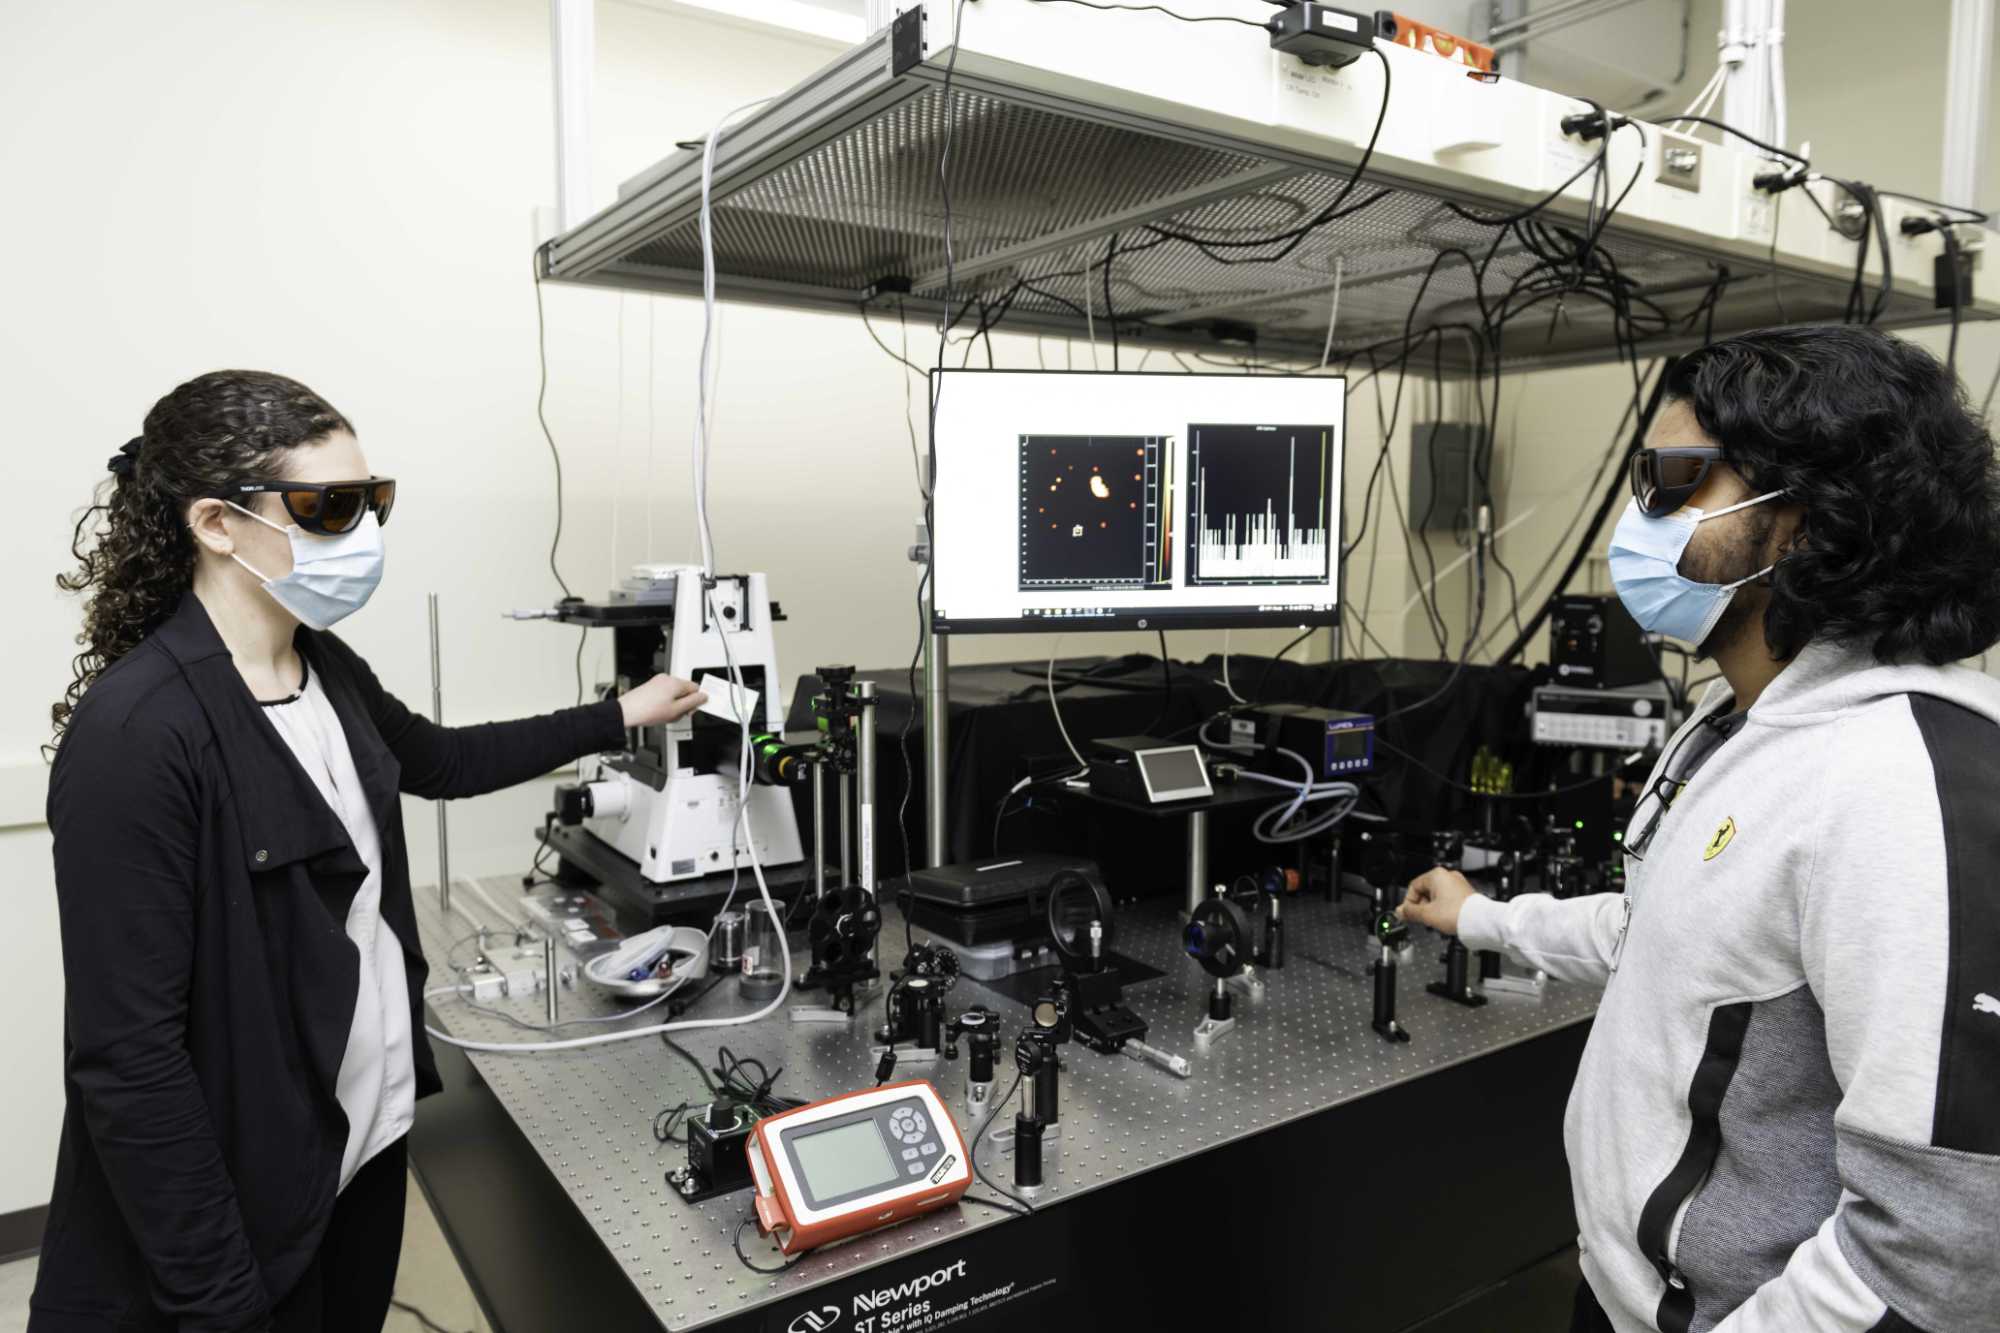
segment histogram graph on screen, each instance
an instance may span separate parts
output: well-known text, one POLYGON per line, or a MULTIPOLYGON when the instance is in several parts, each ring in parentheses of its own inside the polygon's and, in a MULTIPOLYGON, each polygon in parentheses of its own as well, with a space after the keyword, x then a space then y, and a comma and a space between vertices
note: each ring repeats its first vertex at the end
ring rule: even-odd
POLYGON ((1331 556, 1328 514, 1333 427, 1318 425, 1198 424, 1188 427, 1186 478, 1188 487, 1187 576, 1190 586, 1312 584, 1328 580, 1331 556))

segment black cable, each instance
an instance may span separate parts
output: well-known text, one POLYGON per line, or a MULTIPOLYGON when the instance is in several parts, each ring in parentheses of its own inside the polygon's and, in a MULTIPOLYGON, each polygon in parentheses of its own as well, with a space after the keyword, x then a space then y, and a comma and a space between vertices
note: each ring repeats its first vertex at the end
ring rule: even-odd
POLYGON ((921 375, 925 373, 922 369, 888 346, 873 329, 868 317, 868 300, 863 300, 857 304, 865 329, 870 337, 884 353, 907 368, 913 373, 921 375))
POLYGON ((1413 755, 1382 739, 1378 735, 1375 740, 1376 748, 1394 755, 1405 762, 1459 792, 1493 799, 1540 800, 1589 788, 1616 776, 1626 765, 1621 765, 1604 773, 1579 782, 1535 792, 1516 792, 1500 793, 1483 791, 1461 783, 1424 763, 1413 755))
POLYGON ((739 1222, 732 1235, 732 1246, 740 1262, 751 1271, 763 1275, 775 1275, 784 1272, 798 1261, 799 1256, 793 1256, 786 1259, 775 1268, 762 1267, 752 1262, 741 1246, 744 1229, 756 1220, 754 1212, 744 1216, 739 1222))
POLYGON ((1164 630, 1157 630, 1159 646, 1163 685, 1163 700, 1158 714, 1146 728, 1142 734, 1153 735, 1166 719, 1172 707, 1174 690, 1172 672, 1164 630))
POLYGON ((1807 168, 1811 165, 1809 159, 1791 151, 1759 140, 1720 120, 1704 116, 1687 116, 1683 115, 1652 122, 1662 126, 1690 123, 1701 124, 1718 130, 1753 146, 1770 155, 1783 158, 1807 168))
POLYGON ((1110 334, 1114 374, 1120 370, 1119 357, 1120 349, 1112 293, 1112 270, 1117 252, 1118 233, 1114 232, 1109 237, 1103 268, 1103 291, 1106 319, 1110 334))
POLYGON ((1033 0, 1037 3, 1073 3, 1097 10, 1110 11, 1123 10, 1135 12, 1157 12, 1173 19, 1187 23, 1228 22, 1252 27, 1269 32, 1269 25, 1233 16, 1193 16, 1177 13, 1155 4, 1137 4, 1097 3, 1093 0, 1033 0))
MULTIPOLYGON (((1216 240, 1151 224, 1146 228, 1151 234, 1196 245, 1209 258, 1217 262, 1276 262, 1288 256, 1310 232, 1342 215, 1340 209, 1365 174, 1375 150, 1391 98, 1393 77, 1390 63, 1379 48, 1371 46, 1368 53, 1376 57, 1383 69, 1384 87, 1375 123, 1362 155, 1353 172, 1330 204, 1314 219, 1289 232, 1255 240, 1216 240), (1274 254, 1257 256, 1247 260, 1226 260, 1210 252, 1217 249, 1259 248, 1283 242, 1283 247, 1274 254)), ((1383 190, 1356 208, 1366 208, 1384 197, 1391 191, 1383 190)))
MULTIPOLYGON (((774 1088, 784 1069, 771 1070, 757 1057, 737 1057, 728 1047, 718 1047, 716 1067, 711 1070, 664 1032, 660 1036, 664 1045, 695 1069, 711 1101, 747 1109, 754 1118, 762 1118, 808 1104, 803 1100, 776 1095, 774 1088)), ((653 1128, 657 1141, 683 1143, 685 1137, 676 1137, 674 1132, 697 1103, 685 1101, 657 1112, 653 1128)))
POLYGON ((1304 641, 1314 630, 1309 628, 1302 631, 1279 650, 1277 654, 1267 662, 1256 686, 1252 691, 1249 697, 1251 704, 1262 703, 1264 689, 1278 662, 1300 643, 1304 641))
POLYGON ((1961 320, 1959 269, 1961 252, 1953 230, 1949 225, 1940 228, 1945 256, 1950 273, 1949 305, 1950 309, 1950 327, 1946 366, 1948 376, 1956 381, 1956 362, 1961 320))
POLYGON ((563 528, 564 511, 562 466, 559 451, 545 415, 545 403, 548 384, 548 369, 546 353, 546 332, 541 285, 541 252, 537 251, 531 256, 537 319, 537 339, 539 382, 536 404, 536 415, 550 452, 554 466, 556 520, 548 557, 549 567, 565 599, 572 594, 557 565, 556 559, 563 528))
POLYGON ((1023 1215, 1034 1211, 1032 1204, 999 1185, 986 1175, 977 1158, 978 1146, 993 1122, 1004 1108, 1011 1104, 1014 1095, 1019 1089, 1025 1073, 1017 1067, 1016 1078, 1006 1094, 994 1102, 986 1118, 981 1124, 968 1151, 973 1169, 978 1178, 991 1189, 1018 1205, 1023 1215))
POLYGON ((414 1318, 430 1333, 455 1333, 455 1331, 439 1323, 419 1307, 392 1295, 390 1302, 392 1308, 400 1310, 414 1318))
POLYGON ((968 1193, 961 1195, 960 1202, 975 1204, 1017 1215, 1025 1215, 1022 1209, 1011 1204, 974 1195, 968 1193))
MULTIPOLYGON (((936 363, 927 388, 928 436, 926 447, 927 476, 921 489, 927 560, 916 587, 919 633, 909 669, 911 710, 899 735, 899 749, 904 762, 905 786, 898 819, 904 854, 906 884, 913 873, 913 860, 907 828, 907 808, 914 784, 913 768, 909 761, 908 740, 920 706, 914 671, 932 627, 924 603, 926 589, 933 587, 935 560, 934 517, 936 466, 936 427, 950 326, 956 319, 950 319, 940 327, 936 363)), ((939 93, 944 122, 936 174, 942 210, 942 237, 945 262, 943 309, 950 312, 954 294, 953 219, 947 169, 956 118, 951 97, 965 0, 957 0, 953 8, 952 47, 939 93)), ((946 854, 942 849, 930 848, 929 855, 941 858, 946 854)))
POLYGON ((1990 220, 1991 214, 1980 210, 1964 207, 1892 190, 1877 189, 1875 193, 1883 197, 1897 199, 1935 209, 1953 212, 1963 215, 1957 221, 1981 226, 1990 220))
POLYGON ((1424 708, 1444 697, 1461 677, 1478 636, 1483 619, 1486 593, 1484 537, 1475 533, 1474 564, 1477 589, 1474 614, 1460 653, 1445 681, 1433 692, 1416 702, 1394 708, 1377 716, 1376 727, 1378 733, 1383 723, 1424 708))
MULTIPOLYGON (((1789 322, 1783 303, 1777 263, 1777 250, 1780 216, 1783 194, 1778 194, 1772 198, 1771 233, 1767 261, 1772 297, 1781 325, 1789 322)), ((1807 196, 1817 205, 1817 201, 1808 191, 1807 196)))
MULTIPOLYGON (((1494 661, 1496 665, 1504 665, 1517 657, 1546 620, 1556 599, 1560 596, 1590 551, 1594 549, 1597 535, 1620 493, 1630 485, 1621 459, 1621 465, 1612 469, 1612 479, 1575 552, 1541 606, 1524 629, 1494 661)), ((1642 445, 1664 396, 1665 387, 1673 373, 1670 359, 1654 383, 1651 394, 1636 423, 1632 438, 1624 453, 1626 461, 1642 445)))
POLYGON ((1514 574, 1497 552, 1497 540, 1489 545, 1489 557, 1505 577, 1509 585, 1510 617, 1517 632, 1524 632, 1524 627, 1520 615, 1520 593, 1514 574))

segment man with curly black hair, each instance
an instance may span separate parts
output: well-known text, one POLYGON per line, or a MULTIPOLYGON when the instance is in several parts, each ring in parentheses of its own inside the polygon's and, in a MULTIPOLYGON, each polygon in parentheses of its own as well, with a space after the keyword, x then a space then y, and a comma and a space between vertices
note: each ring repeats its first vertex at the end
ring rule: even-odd
POLYGON ((1641 627, 1694 644, 1722 673, 1656 763, 1626 834, 1627 892, 1560 901, 1538 893, 1499 904, 1441 868, 1412 883, 1402 915, 1564 977, 1606 986, 1565 1117, 1583 1271, 1575 1329, 1815 1333, 1992 1328, 2000 1307, 2000 744, 2000 682, 1960 665, 2000 639, 2000 484, 1991 436, 1937 360, 1918 347, 1862 327, 1772 329, 1712 343, 1678 361, 1632 475, 1634 497, 1610 541, 1611 577, 1641 627))

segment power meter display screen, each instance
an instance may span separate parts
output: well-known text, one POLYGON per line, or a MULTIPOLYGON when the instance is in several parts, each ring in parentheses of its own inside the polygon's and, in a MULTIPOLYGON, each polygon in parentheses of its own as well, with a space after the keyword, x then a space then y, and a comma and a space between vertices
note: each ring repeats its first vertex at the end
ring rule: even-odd
POLYGON ((789 1136, 789 1145, 811 1195, 824 1201, 896 1184, 901 1176, 879 1129, 873 1119, 865 1119, 810 1134, 789 1136))
POLYGON ((1197 750, 1189 748, 1139 754, 1138 759, 1143 766, 1151 789, 1157 797, 1167 794, 1200 793, 1208 788, 1207 777, 1197 750))

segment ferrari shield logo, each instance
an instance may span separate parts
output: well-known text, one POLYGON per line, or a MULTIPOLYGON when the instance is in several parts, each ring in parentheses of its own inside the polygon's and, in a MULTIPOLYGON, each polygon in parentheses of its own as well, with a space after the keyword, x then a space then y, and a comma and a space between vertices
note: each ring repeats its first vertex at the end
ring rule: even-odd
POLYGON ((1732 817, 1725 819, 1712 836, 1704 851, 1704 861, 1713 860, 1731 843, 1737 828, 1732 817))

